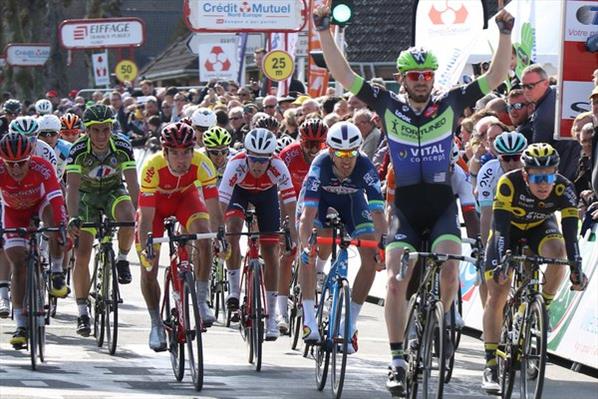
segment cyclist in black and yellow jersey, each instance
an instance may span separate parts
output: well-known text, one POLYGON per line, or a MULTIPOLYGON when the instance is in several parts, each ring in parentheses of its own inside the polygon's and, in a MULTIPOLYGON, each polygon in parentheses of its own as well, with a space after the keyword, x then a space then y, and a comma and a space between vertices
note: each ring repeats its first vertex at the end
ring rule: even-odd
MULTIPOLYGON (((500 263, 508 249, 515 250, 519 240, 525 238, 530 250, 539 256, 551 258, 566 258, 573 262, 570 278, 573 290, 583 290, 587 284, 587 278, 581 270, 581 260, 577 241, 578 221, 577 198, 573 184, 557 172, 559 161, 559 154, 551 145, 544 143, 536 143, 527 147, 522 156, 523 168, 512 171, 502 176, 498 183, 493 204, 493 223, 487 245, 485 266, 488 295, 484 310, 483 327, 484 332, 486 364, 483 376, 482 387, 488 391, 500 391, 497 375, 496 350, 503 316, 503 309, 507 300, 511 281, 501 272, 500 263), (561 212, 562 234, 559 229, 555 214, 556 210, 561 212)), ((549 265, 544 274, 545 279, 542 292, 546 305, 550 304, 562 281, 565 271, 563 267, 555 265, 549 265)))

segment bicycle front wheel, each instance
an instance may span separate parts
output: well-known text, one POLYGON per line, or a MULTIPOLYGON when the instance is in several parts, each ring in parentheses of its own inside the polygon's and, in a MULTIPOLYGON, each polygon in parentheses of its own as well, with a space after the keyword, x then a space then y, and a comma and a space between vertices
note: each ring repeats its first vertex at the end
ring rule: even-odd
POLYGON ((333 344, 331 357, 332 369, 331 375, 332 379, 332 389, 333 395, 336 399, 340 399, 345 379, 347 356, 348 346, 352 345, 350 303, 351 297, 349 285, 347 280, 341 279, 338 288, 338 296, 335 305, 335 317, 332 337, 333 339, 333 344), (341 319, 343 323, 343 328, 341 331, 341 319))
POLYGON ((37 297, 38 293, 38 276, 35 270, 35 259, 30 259, 28 263, 27 292, 27 324, 29 337, 28 340, 32 371, 37 369, 39 337, 38 320, 37 315, 39 311, 38 306, 39 302, 37 297))
POLYGON ((500 334, 496 357, 497 361, 499 379, 501 387, 501 397, 504 399, 510 399, 513 389, 515 374, 515 362, 518 355, 518 345, 512 341, 513 334, 519 334, 519 331, 513 331, 513 314, 517 311, 517 307, 507 304, 505 307, 504 318, 500 334))
POLYGON ((523 338, 520 377, 521 382, 520 386, 521 398, 526 399, 538 399, 542 397, 546 360, 547 328, 547 313, 544 301, 541 295, 536 295, 533 301, 529 306, 528 316, 522 329, 523 338))
POLYGON ((262 303, 262 290, 261 292, 262 283, 261 266, 255 265, 253 267, 252 300, 251 299, 252 307, 251 311, 252 317, 252 333, 255 371, 261 371, 262 357, 262 346, 264 338, 264 317, 262 303))
POLYGON ((116 351, 118 336, 118 307, 120 297, 114 254, 111 249, 104 260, 110 262, 104 264, 104 268, 106 276, 104 279, 104 285, 103 296, 105 300, 104 313, 105 311, 106 340, 107 346, 111 355, 114 355, 116 351))
POLYGON ((331 328, 329 317, 331 313, 332 301, 328 287, 324 285, 318 306, 317 315, 316 315, 321 342, 316 344, 314 357, 316 362, 316 380, 317 388, 320 392, 325 387, 330 360, 331 349, 328 344, 332 338, 328 336, 331 328))
POLYGON ((185 350, 185 346, 183 342, 179 342, 178 337, 179 330, 178 328, 180 314, 179 316, 176 306, 176 300, 174 296, 174 288, 170 272, 170 266, 165 270, 163 299, 161 306, 161 319, 164 324, 167 336, 167 340, 168 350, 170 354, 171 366, 176 380, 180 382, 184 375, 185 368, 184 364, 185 350))
POLYGON ((196 391, 202 390, 204 373, 203 366, 203 355, 202 334, 203 326, 199 311, 197 297, 195 290, 194 278, 192 272, 186 272, 184 278, 184 306, 186 335, 186 339, 188 356, 188 360, 194 386, 196 391))
POLYGON ((103 276, 105 269, 103 264, 101 252, 97 252, 94 258, 94 274, 92 282, 90 295, 92 299, 91 304, 91 308, 93 311, 93 333, 98 347, 102 347, 104 342, 105 332, 105 316, 104 307, 105 305, 103 287, 104 287, 103 276))
POLYGON ((443 391, 445 367, 444 346, 443 338, 444 330, 444 307, 439 300, 429 311, 424 333, 422 362, 423 360, 422 385, 422 395, 423 399, 432 398, 442 399, 443 391))

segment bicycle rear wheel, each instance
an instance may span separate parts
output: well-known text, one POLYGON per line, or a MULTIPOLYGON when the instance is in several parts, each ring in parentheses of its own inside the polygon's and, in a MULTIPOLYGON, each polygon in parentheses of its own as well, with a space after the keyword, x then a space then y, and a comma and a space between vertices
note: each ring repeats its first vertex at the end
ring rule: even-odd
POLYGON ((106 339, 107 346, 111 355, 114 355, 116 351, 118 336, 118 307, 120 298, 119 291, 119 286, 117 276, 115 260, 113 251, 109 249, 109 253, 104 256, 106 256, 105 261, 109 261, 109 263, 105 263, 104 268, 106 272, 104 293, 105 304, 104 309, 105 313, 106 339))
POLYGON ((443 395, 444 378, 445 368, 443 333, 444 329, 444 309, 442 304, 439 300, 429 311, 424 332, 423 349, 422 398, 434 398, 441 399, 443 395))
POLYGON ((262 357, 262 348, 264 337, 264 317, 262 303, 262 293, 261 289, 262 285, 261 264, 253 265, 252 302, 252 308, 251 313, 253 318, 251 322, 252 326, 253 349, 254 355, 254 365, 256 371, 261 371, 262 357))
POLYGON ((345 379, 347 356, 348 347, 352 340, 351 331, 351 320, 350 307, 351 295, 348 281, 344 279, 340 280, 337 300, 335 306, 335 317, 332 337, 334 344, 332 348, 331 360, 332 368, 331 374, 332 380, 332 389, 333 395, 336 399, 340 399, 345 379), (340 330, 341 319, 343 322, 343 331, 340 330))
POLYGON ((188 361, 191 373, 193 384, 196 391, 201 391, 203 384, 204 373, 203 364, 203 355, 202 334, 203 326, 199 311, 195 289, 194 275, 190 272, 185 272, 184 279, 184 309, 185 317, 186 339, 188 356, 188 361))
POLYGON ((179 321, 178 312, 176 306, 176 301, 173 296, 174 288, 170 273, 170 266, 165 270, 164 283, 164 289, 163 298, 161 306, 161 319, 164 324, 167 336, 168 350, 170 354, 171 366, 176 380, 180 382, 184 375, 185 368, 184 364, 185 352, 185 347, 184 343, 180 343, 178 339, 178 325, 179 321))
POLYGON ((528 316, 522 329, 522 353, 520 373, 520 386, 521 398, 526 399, 538 399, 542 397, 546 360, 547 328, 547 313, 544 301, 541 295, 536 295, 533 301, 529 306, 528 316))
POLYGON ((331 337, 329 337, 330 325, 329 315, 331 314, 332 298, 329 298, 330 292, 327 286, 324 286, 318 303, 317 318, 318 326, 321 342, 315 345, 315 352, 314 356, 316 363, 316 379, 317 389, 322 391, 326 384, 328 371, 330 360, 331 347, 328 345, 331 341, 331 337))
POLYGON ((37 361, 39 340, 38 317, 37 319, 38 307, 38 277, 35 268, 36 267, 34 259, 30 259, 28 263, 27 292, 27 326, 29 336, 28 340, 32 371, 37 369, 37 361))
MULTIPOLYGON (((450 316, 450 325, 445 325, 445 330, 447 330, 449 339, 452 344, 453 344, 453 348, 456 348, 456 341, 458 332, 458 328, 455 326, 456 320, 455 312, 457 311, 456 309, 455 302, 451 305, 450 316)), ((445 384, 449 383, 452 376, 454 366, 456 349, 455 349, 452 354, 450 358, 445 360, 446 364, 444 375, 444 382, 445 384)))
MULTIPOLYGON (((406 382, 406 396, 410 398, 417 398, 417 393, 422 361, 421 356, 422 356, 421 343, 423 339, 424 328, 421 322, 420 305, 417 295, 413 295, 409 301, 405 331, 404 336, 405 359, 407 363, 406 382)), ((395 396, 399 396, 400 392, 396 392, 395 396)))
POLYGON ((511 397, 513 388, 516 369, 515 366, 515 360, 518 355, 517 345, 512 342, 511 337, 513 330, 513 312, 517 312, 517 308, 507 304, 505 307, 505 312, 500 334, 496 359, 497 359, 498 373, 501 389, 501 397, 504 399, 508 399, 511 397))

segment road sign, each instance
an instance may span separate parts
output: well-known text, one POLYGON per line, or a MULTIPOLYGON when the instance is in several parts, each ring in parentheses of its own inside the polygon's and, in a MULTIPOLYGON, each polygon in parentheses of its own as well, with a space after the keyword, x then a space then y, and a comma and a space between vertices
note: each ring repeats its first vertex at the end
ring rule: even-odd
POLYGON ((122 82, 128 81, 131 82, 137 77, 138 72, 138 68, 134 61, 130 60, 121 60, 116 64, 115 69, 115 73, 118 80, 122 82))
POLYGON ((126 17, 124 18, 118 18, 66 20, 62 21, 59 27, 59 37, 61 45, 67 49, 119 48, 126 47, 137 47, 143 45, 145 38, 145 24, 140 18, 126 17))
POLYGON ((231 43, 203 43, 199 45, 200 52, 199 63, 200 81, 208 81, 214 78, 229 80, 236 80, 238 72, 237 51, 237 45, 236 40, 231 43))
POLYGON ((92 55, 92 65, 95 83, 96 86, 106 86, 110 85, 110 81, 108 61, 108 53, 106 50, 105 52, 92 55))
POLYGON ((6 59, 7 64, 13 66, 43 66, 49 58, 51 49, 50 44, 30 44, 20 43, 18 44, 8 44, 5 49, 6 59))
POLYGON ((265 54, 262 65, 264 73, 270 80, 277 81, 282 81, 287 79, 292 76, 294 69, 294 63, 290 54, 282 50, 275 50, 265 54))

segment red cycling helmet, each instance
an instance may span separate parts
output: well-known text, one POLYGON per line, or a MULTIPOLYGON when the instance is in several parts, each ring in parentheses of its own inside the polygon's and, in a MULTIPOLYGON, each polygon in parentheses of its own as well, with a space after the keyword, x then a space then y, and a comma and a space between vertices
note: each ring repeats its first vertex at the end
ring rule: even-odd
POLYGON ((179 122, 184 123, 190 126, 193 126, 192 121, 190 117, 184 117, 180 119, 179 122))
POLYGON ((22 134, 16 133, 7 133, 0 141, 0 158, 1 158, 7 161, 18 161, 26 159, 32 152, 32 145, 30 140, 22 134))
POLYGON ((161 136, 161 142, 164 147, 173 148, 184 148, 193 147, 195 144, 195 132, 191 126, 180 122, 169 124, 162 129, 161 136))
POLYGON ((316 118, 312 118, 303 122, 299 128, 300 139, 306 141, 312 141, 325 142, 328 130, 328 129, 321 119, 316 118))

